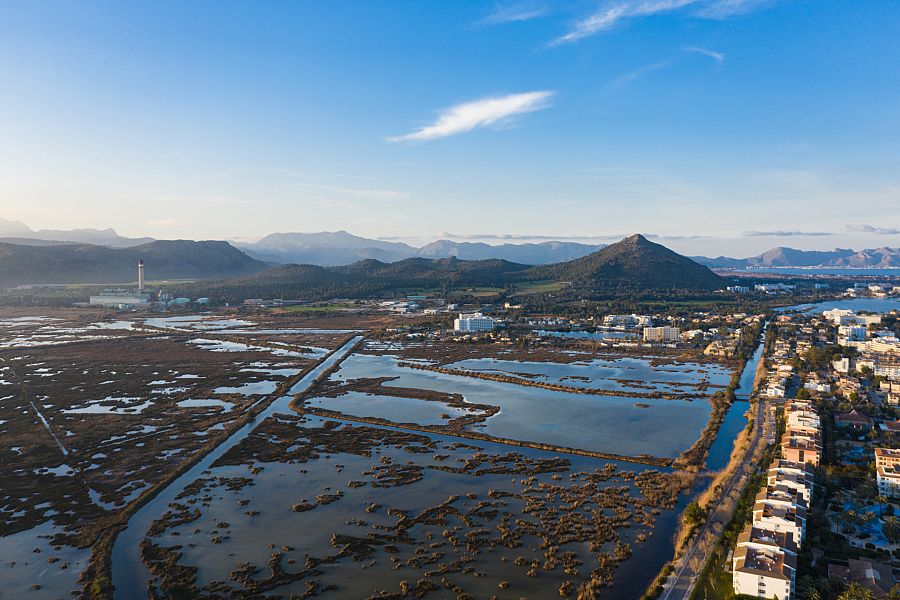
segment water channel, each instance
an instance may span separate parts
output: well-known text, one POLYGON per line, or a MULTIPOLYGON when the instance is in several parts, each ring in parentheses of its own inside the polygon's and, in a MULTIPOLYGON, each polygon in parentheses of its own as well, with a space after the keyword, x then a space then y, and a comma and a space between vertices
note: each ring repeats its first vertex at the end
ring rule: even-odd
POLYGON ((290 413, 289 404, 294 395, 301 393, 311 386, 318 377, 351 352, 363 336, 356 336, 329 356, 307 374, 291 388, 287 394, 275 400, 252 421, 236 431, 195 465, 180 476, 150 501, 144 505, 129 519, 127 527, 119 533, 113 548, 112 559, 113 584, 115 588, 115 597, 119 599, 145 598, 147 594, 148 573, 142 561, 140 545, 150 525, 183 490, 186 486, 195 480, 226 452, 247 437, 260 422, 277 413, 290 413))
POLYGON ((727 465, 737 437, 745 427, 747 423, 745 415, 750 406, 749 400, 753 390, 756 371, 764 352, 764 344, 759 343, 754 353, 743 369, 735 395, 736 399, 728 410, 716 437, 709 450, 707 461, 707 468, 711 471, 717 471, 722 469, 727 465))

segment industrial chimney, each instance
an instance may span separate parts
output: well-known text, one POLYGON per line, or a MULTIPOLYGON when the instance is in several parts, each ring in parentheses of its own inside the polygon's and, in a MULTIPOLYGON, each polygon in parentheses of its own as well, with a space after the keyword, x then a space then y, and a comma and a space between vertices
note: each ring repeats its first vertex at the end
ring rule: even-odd
POLYGON ((140 292, 144 291, 144 264, 142 259, 138 259, 138 288, 140 292))

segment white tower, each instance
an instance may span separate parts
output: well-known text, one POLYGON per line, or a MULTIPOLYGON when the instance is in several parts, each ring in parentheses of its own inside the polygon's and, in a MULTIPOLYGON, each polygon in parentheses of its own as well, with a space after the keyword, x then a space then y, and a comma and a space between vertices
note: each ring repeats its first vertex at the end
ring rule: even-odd
POLYGON ((138 259, 138 287, 139 291, 144 291, 144 264, 142 259, 138 259))

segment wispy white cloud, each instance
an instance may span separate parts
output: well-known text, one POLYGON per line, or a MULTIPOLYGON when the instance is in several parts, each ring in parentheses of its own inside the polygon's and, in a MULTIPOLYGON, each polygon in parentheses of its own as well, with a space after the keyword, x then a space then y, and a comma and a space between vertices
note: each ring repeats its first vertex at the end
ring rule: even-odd
POLYGON ((456 105, 442 111, 435 122, 405 135, 387 138, 390 142, 426 141, 454 135, 470 131, 476 128, 506 122, 514 116, 533 112, 549 107, 549 100, 556 92, 544 90, 490 97, 456 105))
POLYGON ((336 178, 360 180, 376 180, 380 178, 372 176, 328 171, 306 170, 300 170, 254 165, 225 166, 221 170, 208 174, 209 177, 221 178, 237 176, 241 176, 249 174, 259 174, 267 176, 274 176, 292 179, 306 178, 319 176, 336 178))
POLYGON ((710 58, 714 60, 719 64, 723 63, 725 59, 725 54, 723 53, 696 46, 689 46, 682 49, 686 52, 699 54, 710 58))
POLYGON ((715 0, 702 3, 699 7, 695 14, 700 17, 712 19, 724 19, 749 13, 766 8, 770 5, 774 4, 779 0, 715 0))
POLYGON ((162 219, 157 219, 146 222, 146 226, 151 227, 173 227, 180 224, 180 222, 173 218, 160 218, 162 219))
POLYGON ((896 235, 900 234, 900 228, 893 228, 877 227, 870 225, 847 225, 846 227, 848 231, 881 235, 896 235))
POLYGON ((355 199, 389 201, 409 199, 410 195, 408 192, 386 189, 357 188, 322 184, 296 184, 295 187, 308 188, 328 193, 330 198, 339 197, 347 199, 355 199))
POLYGON ((774 231, 744 231, 743 234, 746 237, 812 237, 831 236, 836 234, 830 232, 810 231, 778 230, 774 231))
POLYGON ((698 0, 641 0, 637 1, 629 1, 607 4, 598 11, 576 22, 568 32, 552 41, 550 45, 557 45, 570 43, 601 33, 614 29, 621 21, 632 18, 652 15, 676 10, 695 3, 698 0))
MULTIPOLYGON (((609 92, 616 90, 650 73, 673 66, 683 58, 684 54, 680 54, 668 59, 639 67, 614 79, 606 85, 605 90, 609 92)), ((699 47, 692 46, 683 48, 683 53, 696 53, 710 58, 721 64, 725 58, 724 54, 699 47)))
POLYGON ((475 23, 475 26, 486 26, 528 21, 546 16, 550 11, 546 5, 533 2, 507 2, 495 5, 494 10, 475 23))
POLYGON ((608 92, 619 89, 632 82, 652 72, 669 67, 675 63, 677 59, 673 58, 651 64, 642 66, 616 78, 606 85, 605 90, 608 92))
POLYGON ((768 7, 779 0, 620 0, 606 3, 597 11, 575 22, 566 33, 551 41, 550 46, 572 43, 591 36, 611 31, 627 20, 693 8, 692 16, 711 19, 724 19, 753 12, 768 7))

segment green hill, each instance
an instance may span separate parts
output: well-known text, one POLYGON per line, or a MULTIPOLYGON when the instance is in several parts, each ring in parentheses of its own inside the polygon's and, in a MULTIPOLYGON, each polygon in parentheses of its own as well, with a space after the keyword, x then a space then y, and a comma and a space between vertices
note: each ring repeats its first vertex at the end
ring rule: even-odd
POLYGON ((528 279, 541 280, 568 281, 579 287, 595 289, 623 288, 647 290, 674 289, 713 290, 725 287, 724 279, 703 266, 661 245, 650 241, 640 234, 636 234, 581 258, 566 262, 532 268, 527 272, 528 279))

